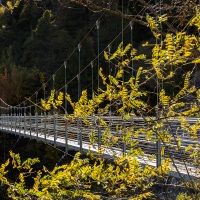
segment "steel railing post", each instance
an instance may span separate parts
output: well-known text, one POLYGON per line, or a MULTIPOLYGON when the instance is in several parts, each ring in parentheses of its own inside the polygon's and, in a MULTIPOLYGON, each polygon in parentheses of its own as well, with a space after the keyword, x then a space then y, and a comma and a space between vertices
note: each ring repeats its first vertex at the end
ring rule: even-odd
POLYGON ((65 151, 67 154, 68 150, 68 124, 66 121, 65 128, 65 151))
POLYGON ((10 114, 11 122, 11 131, 12 133, 13 120, 12 107, 11 108, 11 116, 10 114))
POLYGON ((80 152, 82 153, 83 152, 82 145, 82 121, 79 117, 78 119, 78 123, 77 121, 78 125, 78 131, 79 129, 78 136, 78 142, 80 146, 80 152))
POLYGON ((54 125, 54 147, 56 147, 56 141, 57 137, 56 128, 56 115, 54 113, 53 117, 54 121, 53 119, 54 125))
POLYGON ((17 115, 16 117, 16 111, 14 107, 14 113, 15 125, 15 135, 16 133, 16 119, 17 115))
POLYGON ((45 143, 47 143, 46 132, 46 111, 44 111, 44 135, 45 143))
MULTIPOLYGON (((123 144, 122 149, 123 154, 127 153, 126 152, 126 141, 123 141, 123 142, 122 146, 123 144)), ((126 128, 126 126, 124 122, 122 124, 122 130, 126 128)))
POLYGON ((101 146, 101 129, 100 124, 100 120, 99 118, 97 122, 98 124, 98 148, 102 147, 101 146))
POLYGON ((24 106, 24 134, 26 134, 26 108, 24 106))
POLYGON ((38 113, 36 111, 35 116, 35 126, 36 124, 35 130, 37 141, 38 139, 38 113))
POLYGON ((2 131, 4 128, 4 113, 2 117, 2 123, 3 121, 2 126, 2 131))
POLYGON ((21 135, 21 108, 19 108, 19 132, 21 135))
POLYGON ((32 120, 31 109, 31 105, 30 107, 29 120, 29 126, 30 138, 32 138, 32 120))

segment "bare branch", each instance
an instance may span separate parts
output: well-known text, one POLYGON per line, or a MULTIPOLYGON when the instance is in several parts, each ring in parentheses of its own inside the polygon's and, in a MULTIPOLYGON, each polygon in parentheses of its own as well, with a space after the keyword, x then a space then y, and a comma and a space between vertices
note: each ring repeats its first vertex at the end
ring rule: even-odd
POLYGON ((108 13, 116 16, 123 17, 123 18, 140 24, 146 26, 148 25, 148 23, 144 21, 137 19, 131 15, 128 15, 118 10, 117 11, 113 10, 112 11, 109 7, 107 8, 98 6, 95 4, 91 2, 87 1, 86 0, 83 4, 83 2, 78 0, 67 0, 67 2, 75 3, 75 4, 86 7, 94 11, 100 11, 108 13))

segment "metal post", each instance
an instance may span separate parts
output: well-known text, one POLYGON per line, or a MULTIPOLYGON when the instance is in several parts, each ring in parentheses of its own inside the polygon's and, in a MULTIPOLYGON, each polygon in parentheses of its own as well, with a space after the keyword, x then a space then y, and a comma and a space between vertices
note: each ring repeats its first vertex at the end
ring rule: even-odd
MULTIPOLYGON (((6 123, 5 126, 6 131, 8 128, 8 115, 6 111, 5 118, 6 123)), ((8 108, 7 107, 7 109, 8 109, 8 108)))
POLYGON ((48 111, 47 124, 47 136, 49 136, 50 132, 49 133, 49 128, 48 128, 50 123, 51 117, 49 112, 48 111))
POLYGON ((111 48, 111 44, 108 45, 109 57, 109 75, 111 75, 110 60, 110 54, 111 48))
POLYGON ((79 54, 79 65, 78 78, 78 101, 80 99, 81 93, 81 81, 80 74, 81 62, 81 58, 80 60, 81 54, 80 56, 81 52, 81 45, 79 42, 78 46, 79 54))
MULTIPOLYGON (((158 131, 156 133, 156 140, 157 138, 156 145, 156 163, 157 167, 160 167, 161 165, 161 142, 159 138, 158 131)), ((156 117, 158 123, 160 116, 159 109, 158 104, 159 106, 159 89, 160 91, 159 81, 158 77, 156 77, 157 87, 156 86, 157 92, 156 90, 157 94, 157 102, 156 113, 156 117)), ((157 37, 156 39, 156 45, 158 42, 157 37)), ((157 0, 155 0, 155 3, 157 3, 157 0)), ((161 14, 161 8, 160 10, 160 16, 161 14)), ((161 36, 161 42, 162 40, 162 34, 161 36)), ((156 16, 156 20, 158 19, 156 16)), ((162 30, 162 26, 161 24, 161 28, 162 30)))
POLYGON ((3 129, 5 129, 5 126, 4 128, 5 124, 5 114, 3 114, 3 129))
MULTIPOLYGON (((68 114, 67 110, 68 108, 68 103, 66 97, 65 99, 65 114, 67 115, 68 114)), ((66 88, 66 93, 64 94, 67 94, 68 86, 67 84, 66 86, 65 90, 66 88)))
POLYGON ((53 91, 55 88, 55 75, 54 73, 52 77, 53 81, 53 91))
POLYGON ((6 109, 8 108, 5 108, 4 121, 4 129, 6 129, 6 123, 7 125, 6 118, 6 109))
POLYGON ((26 134, 26 108, 24 104, 24 134, 26 134))
POLYGON ((37 109, 38 97, 38 92, 35 93, 36 97, 36 102, 35 107, 35 111, 37 114, 37 109))
MULTIPOLYGON (((110 61, 110 54, 111 48, 111 44, 108 45, 109 57, 109 75, 111 75, 110 61)), ((109 115, 109 119, 110 117, 109 122, 109 126, 111 122, 110 118, 111 120, 111 111, 112 113, 111 106, 111 102, 110 100, 110 104, 109 115)))
POLYGON ((68 150, 68 125, 66 122, 65 129, 65 151, 67 154, 68 150))
POLYGON ((93 62, 91 61, 90 65, 91 63, 92 72, 92 96, 93 98, 94 85, 94 79, 93 75, 94 77, 93 68, 93 62))
POLYGON ((2 127, 2 131, 4 128, 4 123, 5 125, 4 118, 4 109, 3 112, 3 118, 2 123, 3 121, 2 127))
POLYGON ((7 107, 8 111, 6 119, 7 117, 7 130, 9 130, 9 126, 10 128, 9 123, 9 107, 8 109, 7 107))
MULTIPOLYGON (((99 45, 99 35, 100 21, 98 20, 96 21, 97 35, 97 52, 98 64, 97 62, 98 70, 98 74, 99 72, 100 65, 99 62, 99 50, 100 52, 99 45)), ((99 92, 100 80, 99 73, 98 76, 98 94, 99 92)))
POLYGON ((41 121, 43 117, 43 114, 40 110, 40 117, 38 112, 38 135, 42 135, 42 130, 41 121))
POLYGON ((36 125, 35 130, 37 141, 38 139, 38 116, 37 105, 38 101, 37 96, 38 98, 38 92, 36 92, 36 100, 35 113, 35 125, 36 125))
POLYGON ((36 111, 35 116, 35 123, 36 127, 35 125, 35 130, 37 141, 38 139, 38 113, 36 111))
POLYGON ((6 108, 5 117, 5 129, 7 129, 8 124, 8 120, 7 115, 8 117, 7 111, 8 113, 7 109, 9 108, 6 108))
MULTIPOLYGON (((65 96, 67 93, 67 89, 68 85, 66 83, 66 73, 67 63, 65 60, 64 64, 65 70, 64 77, 65 75, 64 79, 65 77, 65 89, 64 87, 65 91, 65 96)), ((64 101, 65 107, 65 112, 67 115, 67 101, 65 97, 65 103, 64 101)))
POLYGON ((98 148, 102 147, 101 146, 101 131, 100 124, 100 120, 99 118, 97 122, 98 124, 98 148))
POLYGON ((8 129, 10 132, 11 128, 11 122, 10 111, 10 107, 8 107, 8 129))
POLYGON ((55 113, 53 117, 54 121, 54 147, 56 147, 56 142, 57 136, 56 127, 57 129, 56 124, 56 116, 55 113))
POLYGON ((17 106, 16 109, 16 130, 19 129, 19 114, 17 106))
POLYGON ((56 139, 57 141, 57 135, 58 137, 57 133, 58 134, 57 130, 58 124, 58 114, 56 112, 55 119, 55 133, 56 139))
MULTIPOLYGON (((124 46, 123 42, 124 44, 124 21, 123 17, 124 9, 124 4, 123 0, 121 1, 122 5, 121 3, 122 8, 121 13, 122 13, 121 17, 122 23, 122 28, 121 26, 122 30, 122 52, 124 50, 123 46, 124 46)), ((125 75, 124 70, 122 76, 122 80, 124 83, 125 75)), ((123 55, 122 57, 122 62, 123 60, 123 55)), ((124 68, 123 65, 122 68, 124 68)))
MULTIPOLYGON (((131 44, 133 49, 133 33, 132 35, 133 29, 133 22, 131 20, 130 22, 131 36, 131 44)), ((131 60, 131 65, 132 71, 131 75, 132 73, 132 78, 133 76, 133 60, 131 60)))
MULTIPOLYGON (((123 141, 123 142, 122 146, 123 144, 122 149, 124 155, 126 152, 126 141, 123 141)), ((126 126, 124 122, 122 124, 122 130, 125 129, 126 126)))
POLYGON ((14 113, 15 125, 15 135, 16 133, 16 107, 14 107, 14 113))
MULTIPOLYGON (((69 152, 68 151, 68 126, 67 128, 68 124, 66 122, 65 127, 65 153, 69 152)), ((67 63, 65 60, 64 64, 65 68, 65 95, 67 94, 68 84, 67 86, 66 77, 66 73, 67 63)), ((65 97, 65 113, 67 116, 67 100, 65 97)))
POLYGON ((6 109, 5 107, 4 120, 4 131, 6 128, 6 109))
MULTIPOLYGON (((156 164, 157 168, 161 166, 161 150, 162 146, 161 148, 161 142, 159 138, 158 131, 157 129, 156 136, 156 140, 157 138, 156 145, 156 164)), ((159 122, 159 116, 160 118, 159 114, 159 110, 158 105, 157 103, 157 107, 156 114, 157 122, 159 122)))
MULTIPOLYGON (((123 13, 124 13, 124 3, 123 0, 121 1, 122 4, 121 5, 122 6, 121 13, 122 13, 122 15, 121 15, 121 20, 122 20, 122 43, 123 43, 123 40, 124 40, 124 19, 123 19, 123 13)), ((123 45, 123 44, 122 44, 123 45)), ((123 48, 123 47, 122 48, 123 48)), ((123 50, 123 49, 122 49, 123 50)))
POLYGON ((1 121, 3 122, 2 125, 2 131, 4 128, 4 123, 5 125, 4 118, 4 114, 5 116, 4 112, 4 108, 1 110, 3 110, 3 113, 2 118, 3 120, 1 121))
POLYGON ((2 129, 3 131, 4 119, 3 109, 3 107, 2 110, 2 129))
POLYGON ((21 109, 19 104, 19 117, 18 115, 19 119, 19 132, 21 135, 21 109))
MULTIPOLYGON (((159 167, 161 166, 161 141, 159 140, 157 140, 156 145, 156 166, 159 167)), ((158 136, 157 137, 158 139, 158 136)))
POLYGON ((1 128, 3 131, 3 107, 1 107, 1 128))
POLYGON ((44 111, 44 133, 45 143, 47 143, 46 132, 46 111, 44 111))
POLYGON ((2 129, 5 129, 5 114, 4 112, 3 119, 3 126, 4 128, 2 129))
MULTIPOLYGON (((57 120, 58 114, 57 116, 57 111, 54 110, 54 146, 56 147, 57 133, 57 120)), ((56 94, 55 96, 57 96, 57 91, 56 94)))
POLYGON ((78 142, 80 146, 80 152, 82 153, 83 152, 82 147, 82 121, 79 117, 77 122, 78 124, 79 133, 78 134, 78 142))
POLYGON ((30 138, 32 138, 32 117, 31 110, 31 106, 30 104, 30 108, 29 119, 29 125, 30 123, 29 127, 31 128, 29 128, 30 134, 30 138))
POLYGON ((12 131, 13 121, 12 123, 13 119, 12 110, 12 105, 11 107, 11 116, 10 114, 11 120, 11 133, 12 131))

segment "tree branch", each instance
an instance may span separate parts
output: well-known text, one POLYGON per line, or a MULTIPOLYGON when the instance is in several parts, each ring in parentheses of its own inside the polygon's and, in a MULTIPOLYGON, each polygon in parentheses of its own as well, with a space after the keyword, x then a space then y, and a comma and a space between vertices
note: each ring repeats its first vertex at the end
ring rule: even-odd
POLYGON ((128 15, 119 11, 115 11, 110 9, 111 8, 106 8, 98 6, 97 5, 92 3, 88 1, 83 2, 79 0, 67 0, 67 2, 74 3, 78 5, 86 7, 94 11, 100 11, 108 13, 113 15, 118 16, 123 18, 140 24, 146 26, 148 25, 148 23, 144 21, 134 18, 132 15, 128 15))
MULTIPOLYGON (((145 7, 154 15, 157 17, 159 16, 157 12, 153 9, 151 5, 144 0, 136 0, 138 1, 145 7)), ((177 31, 177 30, 173 28, 171 24, 167 21, 162 22, 166 25, 167 25, 167 26, 171 32, 176 33, 177 31)))

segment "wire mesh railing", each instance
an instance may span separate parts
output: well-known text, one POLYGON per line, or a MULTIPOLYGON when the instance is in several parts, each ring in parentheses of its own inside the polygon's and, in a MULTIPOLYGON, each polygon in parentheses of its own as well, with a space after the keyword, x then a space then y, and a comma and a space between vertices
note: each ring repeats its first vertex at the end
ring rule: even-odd
MULTIPOLYGON (((129 151, 132 147, 123 138, 122 130, 131 127, 134 132, 145 127, 148 128, 144 118, 140 117, 132 117, 128 120, 124 121, 121 116, 101 116, 101 118, 109 125, 105 127, 99 123, 99 119, 95 116, 91 116, 87 118, 88 123, 85 123, 85 119, 78 117, 71 120, 66 120, 62 115, 56 114, 52 114, 44 112, 44 113, 32 115, 24 113, 12 114, 2 114, 0 117, 0 131, 18 135, 25 137, 42 141, 46 143, 52 144, 55 146, 65 147, 66 151, 70 149, 82 152, 92 151, 97 153, 101 147, 104 149, 104 156, 107 157, 120 156, 129 151), (108 128, 113 138, 104 138, 103 136, 107 134, 108 136, 108 128), (124 129, 119 129, 115 127, 121 127, 124 129)), ((183 159, 183 155, 180 153, 180 149, 184 149, 191 144, 195 145, 200 145, 200 141, 197 139, 191 139, 184 130, 180 129, 180 123, 178 119, 170 119, 164 126, 165 131, 170 131, 172 134, 180 136, 181 140, 181 147, 177 150, 176 142, 172 140, 164 146, 168 154, 170 153, 179 165, 183 159)), ((142 156, 156 154, 156 139, 156 135, 152 137, 155 141, 147 139, 145 133, 144 134, 140 134, 136 137, 133 135, 131 139, 137 142, 135 148, 140 148, 146 153, 142 156)), ((199 119, 197 118, 188 118, 187 122, 192 125, 199 119)), ((191 160, 188 154, 184 154, 184 161, 190 162, 191 160)), ((167 155, 163 154, 163 158, 167 155)))

